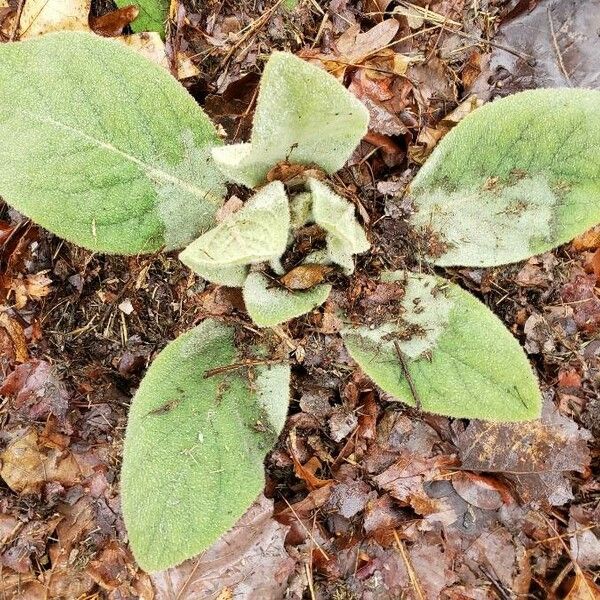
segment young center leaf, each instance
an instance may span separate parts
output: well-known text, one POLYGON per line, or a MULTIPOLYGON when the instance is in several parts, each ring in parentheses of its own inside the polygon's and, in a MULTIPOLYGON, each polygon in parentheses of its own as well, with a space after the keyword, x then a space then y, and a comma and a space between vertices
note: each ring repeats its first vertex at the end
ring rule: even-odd
POLYGON ((490 266, 518 261, 553 248, 568 241, 600 221, 600 92, 580 89, 540 89, 523 92, 485 105, 467 117, 443 139, 417 175, 410 188, 416 211, 412 224, 423 233, 428 261, 441 266, 490 266))
POLYGON ((316 164, 328 173, 333 173, 342 167, 367 131, 369 115, 363 104, 332 76, 322 69, 289 53, 275 52, 269 59, 262 76, 255 112, 250 143, 225 146, 214 149, 215 160, 225 175, 231 180, 249 187, 255 187, 265 182, 267 173, 279 162, 286 161, 297 164, 316 164))
POLYGON ((484 419, 494 421, 518 421, 538 418, 541 408, 541 396, 536 378, 522 348, 497 317, 476 298, 456 285, 434 276, 395 272, 382 275, 383 281, 406 281, 405 294, 400 306, 392 307, 387 315, 380 315, 376 324, 348 325, 342 333, 347 349, 363 370, 384 390, 409 405, 420 405, 423 410, 452 417, 484 419))
POLYGON ((286 248, 290 223, 289 205, 284 186, 281 182, 275 181, 264 187, 256 194, 237 212, 190 244, 179 256, 181 261, 204 278, 215 283, 231 286, 241 286, 248 271, 247 265, 277 259, 283 254, 286 248))
POLYGON ((158 32, 164 40, 165 34, 165 26, 168 16, 170 0, 115 0, 115 3, 120 9, 133 4, 139 9, 139 15, 130 25, 133 32, 149 32, 151 31, 158 32))
POLYGON ((359 254, 367 251, 370 247, 365 232, 356 218, 353 204, 335 193, 328 186, 313 178, 309 178, 308 182, 312 197, 312 216, 315 222, 327 231, 327 251, 326 256, 327 260, 342 267, 346 275, 350 275, 354 270, 354 254, 359 254))
POLYGON ((331 290, 331 285, 325 284, 318 285, 308 290, 298 291, 289 290, 271 281, 260 273, 251 273, 246 279, 243 289, 244 302, 247 310, 254 323, 260 327, 272 327, 309 312, 324 303, 331 290))
POLYGON ((162 68, 114 41, 83 32, 63 32, 49 34, 26 42, 0 44, 0 195, 10 204, 37 223, 64 238, 94 251, 131 254, 183 247, 212 224, 225 191, 222 176, 212 161, 210 149, 219 143, 214 127, 186 90, 162 68))
POLYGON ((139 565, 150 572, 175 565, 207 548, 239 519, 264 487, 264 458, 274 444, 284 425, 288 406, 290 370, 288 364, 224 370, 220 374, 211 370, 239 363, 241 359, 234 346, 234 329, 210 319, 170 343, 152 364, 133 399, 126 433, 121 481, 123 513, 132 550, 139 565))

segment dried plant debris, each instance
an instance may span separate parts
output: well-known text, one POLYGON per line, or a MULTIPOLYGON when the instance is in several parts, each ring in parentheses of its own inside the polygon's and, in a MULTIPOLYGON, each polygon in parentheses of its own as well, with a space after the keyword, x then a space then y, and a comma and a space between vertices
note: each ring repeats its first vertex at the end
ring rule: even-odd
POLYGON ((537 2, 532 10, 523 13, 501 25, 494 39, 495 46, 492 50, 488 64, 474 84, 472 90, 486 98, 492 95, 506 95, 526 89, 546 87, 576 87, 600 89, 600 77, 597 66, 600 56, 598 45, 598 30, 600 26, 600 17, 597 0, 542 0, 537 2))

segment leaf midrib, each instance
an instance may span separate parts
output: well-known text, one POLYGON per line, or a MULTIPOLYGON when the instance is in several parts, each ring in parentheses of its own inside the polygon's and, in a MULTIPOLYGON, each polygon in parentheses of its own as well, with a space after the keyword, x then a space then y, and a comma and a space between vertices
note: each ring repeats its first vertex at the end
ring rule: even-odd
POLYGON ((115 154, 131 162, 141 168, 149 178, 153 179, 158 182, 163 182, 170 183, 187 192, 195 196, 213 201, 221 200, 220 198, 213 194, 189 183, 163 170, 150 165, 138 158, 124 151, 110 143, 97 138, 74 127, 51 117, 42 116, 29 111, 23 111, 30 117, 42 123, 67 131, 76 136, 89 141, 99 147, 115 154))

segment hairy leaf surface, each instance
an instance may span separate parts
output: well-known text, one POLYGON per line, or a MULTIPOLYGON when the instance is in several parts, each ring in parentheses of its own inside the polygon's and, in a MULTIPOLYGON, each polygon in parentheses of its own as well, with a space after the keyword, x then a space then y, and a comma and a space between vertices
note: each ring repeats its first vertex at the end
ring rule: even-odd
POLYGON ((281 182, 275 181, 263 188, 256 194, 237 212, 190 244, 180 255, 180 261, 208 280, 226 285, 241 286, 247 272, 247 265, 279 258, 285 251, 290 223, 289 205, 284 186, 281 182))
POLYGON ((376 326, 348 325, 342 334, 349 352, 362 368, 382 389, 408 404, 415 406, 418 399, 423 410, 452 417, 485 419, 493 421, 517 421, 538 418, 541 408, 541 397, 536 378, 521 347, 497 317, 473 296, 456 285, 434 276, 395 272, 385 274, 382 279, 388 281, 402 281, 406 276, 406 290, 398 316, 376 326), (398 348, 403 359, 398 358, 398 348))
POLYGON ((231 180, 249 187, 255 187, 265 182, 267 173, 279 162, 286 161, 297 164, 315 164, 329 173, 339 170, 347 160, 366 132, 369 118, 368 112, 364 105, 333 77, 323 70, 289 53, 277 52, 271 55, 263 73, 254 118, 250 143, 230 145, 215 149, 214 157, 224 174, 231 180))
POLYGON ((331 285, 324 284, 318 285, 308 290, 300 291, 291 291, 277 285, 260 273, 251 273, 247 278, 243 288, 243 296, 247 311, 255 324, 261 327, 272 327, 309 312, 325 302, 331 290, 331 285))
POLYGON ((490 266, 518 261, 553 248, 568 241, 600 221, 600 92, 574 89, 540 89, 523 92, 488 104, 468 116, 442 140, 410 186, 416 210, 412 223, 425 234, 429 261, 441 266, 490 266))
POLYGON ((170 0, 115 0, 115 4, 120 8, 132 5, 138 6, 139 11, 139 15, 130 25, 134 33, 151 31, 158 32, 164 39, 165 33, 165 26, 168 16, 170 0))
POLYGON ((187 91, 160 67, 114 41, 82 32, 51 33, 26 42, 0 44, 0 195, 15 208, 59 236, 95 251, 131 254, 183 247, 212 224, 224 192, 223 179, 211 160, 211 148, 219 143, 214 127, 187 91))
POLYGON ((342 267, 348 276, 354 271, 354 255, 365 252, 369 249, 370 245, 362 228, 355 215, 355 209, 352 203, 335 193, 328 186, 311 177, 308 182, 312 195, 312 215, 315 222, 327 231, 327 260, 342 267))
POLYGON ((131 547, 138 563, 146 570, 155 571, 175 565, 207 548, 236 522, 257 497, 264 485, 264 458, 275 442, 284 425, 288 404, 290 371, 287 364, 225 370, 222 374, 206 373, 211 369, 237 364, 241 358, 234 349, 234 328, 209 320, 171 342, 154 361, 143 380, 131 406, 125 441, 122 481, 123 512, 131 547))

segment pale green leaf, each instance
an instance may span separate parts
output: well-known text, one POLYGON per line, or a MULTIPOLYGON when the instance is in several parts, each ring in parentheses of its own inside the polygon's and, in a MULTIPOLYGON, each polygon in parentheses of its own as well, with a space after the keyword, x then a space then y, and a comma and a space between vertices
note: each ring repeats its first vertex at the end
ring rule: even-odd
POLYGON ((228 283, 224 279, 243 282, 243 275, 248 271, 241 268, 234 268, 279 258, 286 249, 290 219, 288 199, 283 184, 277 181, 269 184, 256 193, 240 210, 190 244, 179 256, 180 260, 193 270, 210 281, 227 285, 241 285, 241 283, 228 283))
POLYGON ((328 186, 313 178, 309 178, 308 182, 313 201, 312 206, 312 215, 315 222, 328 232, 327 237, 327 254, 330 261, 341 266, 348 275, 354 271, 354 260, 353 255, 365 252, 370 248, 365 232, 356 218, 353 204, 335 193, 328 186))
POLYGON ((242 287, 249 272, 249 265, 212 265, 201 262, 195 262, 191 259, 187 259, 181 261, 203 278, 212 283, 229 287, 242 287))
POLYGON ((147 32, 152 31, 160 33, 161 37, 165 38, 165 26, 168 16, 170 4, 170 0, 115 0, 115 4, 120 8, 132 5, 138 6, 139 11, 139 15, 130 25, 134 32, 147 32))
POLYGON ((551 249, 570 240, 600 221, 600 92, 574 89, 540 89, 520 93, 488 104, 468 116, 443 139, 415 178, 410 189, 416 209, 412 224, 424 234, 429 261, 441 266, 490 266, 518 261, 551 249))
POLYGON ((312 213, 312 194, 308 192, 303 192, 292 197, 290 201, 290 207, 291 221, 290 226, 292 230, 298 229, 309 223, 314 221, 312 213))
POLYGON ((272 327, 309 312, 325 302, 331 290, 331 285, 325 284, 318 285, 308 290, 300 291, 288 290, 259 273, 251 273, 246 280, 243 289, 243 295, 246 308, 254 323, 260 327, 272 327))
POLYGON ((215 149, 214 158, 228 179, 254 188, 264 182, 267 174, 278 162, 287 161, 297 164, 316 164, 330 174, 339 170, 345 163, 366 132, 369 118, 367 108, 332 76, 322 69, 288 53, 276 52, 270 58, 263 73, 254 118, 250 144, 233 145, 215 149))
POLYGON ((416 405, 418 399, 423 410, 452 417, 484 419, 494 421, 517 421, 538 418, 541 408, 541 396, 536 378, 522 348, 496 316, 473 296, 456 285, 434 276, 397 272, 381 277, 388 282, 406 279, 405 296, 398 311, 390 311, 390 318, 382 323, 346 326, 343 335, 347 349, 363 370, 384 390, 409 405, 416 405), (396 341, 412 381, 413 390, 406 376, 394 342, 396 341))
POLYGON ((219 143, 214 127, 190 95, 162 68, 112 40, 81 32, 51 33, 25 42, 0 44, 0 195, 15 208, 59 236, 95 251, 131 254, 183 247, 212 224, 225 190, 221 176, 211 159, 211 148, 219 143))
POLYGON ((234 329, 213 321, 205 321, 167 346, 152 364, 133 399, 126 434, 121 481, 123 513, 131 547, 138 564, 146 570, 155 571, 175 565, 207 548, 237 521, 264 487, 264 458, 275 442, 284 425, 288 404, 290 371, 288 365, 261 366, 253 368, 250 374, 246 368, 230 369, 215 375, 207 371, 236 364, 242 359, 234 347, 234 329))

